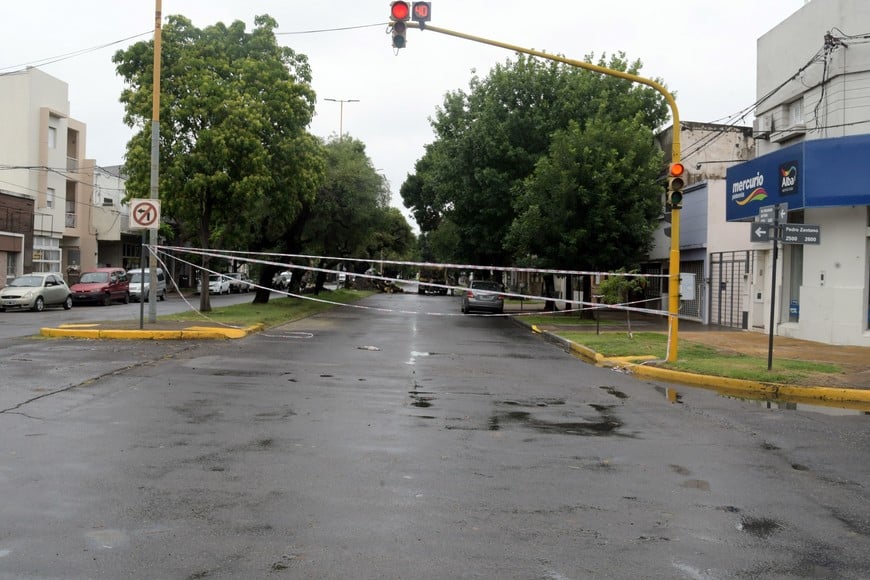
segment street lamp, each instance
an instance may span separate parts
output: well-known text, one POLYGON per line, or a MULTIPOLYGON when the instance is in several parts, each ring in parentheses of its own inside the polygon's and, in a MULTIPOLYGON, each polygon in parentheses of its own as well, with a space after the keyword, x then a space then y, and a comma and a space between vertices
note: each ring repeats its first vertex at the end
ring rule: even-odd
POLYGON ((359 102, 359 99, 340 99, 326 98, 323 100, 327 101, 336 102, 340 103, 340 124, 339 141, 341 142, 343 139, 343 107, 344 103, 359 102))

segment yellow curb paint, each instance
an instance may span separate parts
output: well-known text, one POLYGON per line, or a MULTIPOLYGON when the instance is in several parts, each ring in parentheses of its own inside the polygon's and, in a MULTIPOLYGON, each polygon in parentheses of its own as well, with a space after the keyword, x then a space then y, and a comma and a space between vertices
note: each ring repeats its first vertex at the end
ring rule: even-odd
POLYGON ((264 324, 255 324, 245 328, 192 326, 181 330, 143 330, 99 329, 97 324, 83 324, 79 325, 64 325, 59 328, 40 328, 40 334, 47 337, 58 338, 116 339, 125 340, 172 340, 195 339, 238 339, 265 328, 264 324))

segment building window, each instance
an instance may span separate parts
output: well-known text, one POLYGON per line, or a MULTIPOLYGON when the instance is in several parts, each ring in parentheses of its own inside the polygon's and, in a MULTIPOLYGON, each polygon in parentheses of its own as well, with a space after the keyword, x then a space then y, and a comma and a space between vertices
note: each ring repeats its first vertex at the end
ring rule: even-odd
POLYGON ((48 149, 56 149, 57 143, 57 131, 56 127, 51 127, 51 125, 48 129, 48 149))
POLYGON ((46 193, 46 208, 53 208, 56 194, 55 189, 48 187, 46 193))
POLYGON ((803 102, 801 98, 792 102, 788 106, 788 127, 804 125, 803 102))
POLYGON ((16 277, 18 271, 17 268, 17 262, 18 254, 14 252, 8 252, 6 255, 7 260, 6 275, 6 279, 7 281, 15 277, 16 277))
POLYGON ((61 260, 60 240, 56 238, 52 238, 45 236, 34 236, 33 244, 34 248, 33 253, 33 272, 60 272, 61 260))

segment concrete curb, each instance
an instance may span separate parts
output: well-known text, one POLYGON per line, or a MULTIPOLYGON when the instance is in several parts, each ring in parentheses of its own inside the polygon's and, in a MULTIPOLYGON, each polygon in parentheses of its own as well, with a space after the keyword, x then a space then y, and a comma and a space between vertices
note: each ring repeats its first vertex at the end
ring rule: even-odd
POLYGON ((813 401, 833 403, 870 403, 870 391, 861 389, 838 388, 818 386, 796 386, 690 373, 646 365, 636 361, 648 357, 607 357, 585 346, 578 344, 547 331, 542 331, 532 324, 532 331, 557 344, 587 361, 600 366, 622 369, 641 377, 677 382, 736 394, 753 395, 768 398, 786 398, 811 402, 813 401))
POLYGON ((243 328, 227 327, 213 327, 193 326, 177 330, 137 330, 92 328, 93 325, 73 325, 56 328, 40 328, 40 334, 45 337, 56 338, 111 339, 136 340, 174 340, 197 339, 239 339, 264 329, 264 325, 258 324, 243 328))

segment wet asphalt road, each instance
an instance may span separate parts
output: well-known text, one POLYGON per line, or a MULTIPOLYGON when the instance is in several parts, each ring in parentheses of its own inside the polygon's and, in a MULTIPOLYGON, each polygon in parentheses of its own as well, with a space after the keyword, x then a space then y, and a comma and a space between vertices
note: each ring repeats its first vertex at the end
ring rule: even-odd
POLYGON ((427 314, 459 312, 454 298, 406 294, 373 296, 364 303, 395 312, 344 308, 237 341, 165 342, 4 339, 0 349, 0 579, 37 578, 543 578, 870 578, 870 453, 866 415, 784 410, 718 397, 714 393, 640 381, 620 373, 588 365, 505 319, 427 314))

